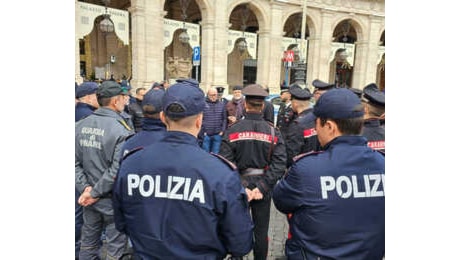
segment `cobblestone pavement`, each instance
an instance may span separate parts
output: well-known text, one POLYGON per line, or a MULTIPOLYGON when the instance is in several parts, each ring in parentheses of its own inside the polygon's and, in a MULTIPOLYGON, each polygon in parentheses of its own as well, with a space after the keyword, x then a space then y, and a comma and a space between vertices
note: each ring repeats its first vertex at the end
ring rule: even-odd
MULTIPOLYGON (((269 251, 267 256, 267 260, 282 260, 286 259, 284 255, 284 245, 287 238, 288 230, 288 223, 286 217, 286 215, 278 211, 272 202, 271 208, 271 212, 269 230, 269 251)), ((253 260, 252 250, 248 256, 244 257, 245 260, 253 260)))

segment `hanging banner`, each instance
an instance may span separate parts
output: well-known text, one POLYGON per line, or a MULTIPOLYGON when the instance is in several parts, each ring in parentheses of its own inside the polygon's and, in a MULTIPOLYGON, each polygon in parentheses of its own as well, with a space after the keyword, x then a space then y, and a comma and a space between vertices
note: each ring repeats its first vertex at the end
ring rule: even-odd
POLYGON ((378 49, 378 60, 377 65, 381 63, 380 62, 382 61, 382 58, 385 53, 385 46, 379 46, 378 49))
MULTIPOLYGON (((183 29, 185 24, 181 21, 173 20, 164 18, 164 38, 163 47, 165 48, 171 44, 173 40, 174 32, 179 29, 183 29)), ((200 46, 199 41, 200 43, 200 27, 198 24, 188 23, 186 21, 185 25, 185 29, 187 29, 187 32, 190 38, 190 39, 189 43, 192 48, 200 46)))
POLYGON ((297 43, 297 48, 298 46, 300 52, 299 55, 300 60, 304 60, 305 61, 307 57, 307 52, 308 40, 305 40, 305 45, 303 46, 302 47, 300 39, 296 38, 287 37, 283 37, 281 46, 282 50, 281 49, 282 53, 281 56, 283 56, 284 51, 290 49, 288 48, 292 45, 296 45, 297 43))
POLYGON ((354 44, 345 43, 337 42, 332 42, 331 45, 331 52, 330 56, 329 63, 333 61, 335 57, 337 49, 346 49, 346 53, 347 57, 346 59, 351 66, 354 66, 355 46, 354 44))
MULTIPOLYGON (((92 31, 94 26, 94 22, 97 17, 105 14, 105 6, 96 5, 77 1, 75 4, 76 15, 75 18, 75 34, 78 39, 82 39, 92 31)), ((114 25, 114 32, 118 37, 125 45, 129 45, 129 12, 127 11, 116 9, 111 8, 107 8, 107 11, 114 25)))
POLYGON ((257 58, 256 53, 257 55, 257 35, 256 33, 244 32, 244 35, 242 31, 228 30, 228 39, 227 54, 229 54, 233 51, 235 43, 239 38, 245 38, 247 43, 247 50, 252 58, 252 59, 256 59, 257 58))

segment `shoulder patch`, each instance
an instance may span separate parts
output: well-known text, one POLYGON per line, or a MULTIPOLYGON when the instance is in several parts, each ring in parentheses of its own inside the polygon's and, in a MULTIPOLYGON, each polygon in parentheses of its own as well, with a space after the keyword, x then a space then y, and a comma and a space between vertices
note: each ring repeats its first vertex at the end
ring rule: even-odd
POLYGON ((137 147, 130 150, 127 150, 123 152, 122 160, 126 159, 129 156, 141 150, 143 150, 144 147, 137 147))
POLYGON ((216 154, 211 152, 210 154, 218 158, 227 165, 233 170, 237 170, 237 166, 235 164, 228 160, 224 157, 222 155, 216 154))
POLYGON ((127 130, 131 131, 132 130, 126 122, 125 120, 118 120, 118 122, 124 126, 127 130))
POLYGON ((293 158, 294 163, 295 162, 307 156, 319 154, 323 152, 324 151, 310 151, 312 152, 303 153, 298 155, 293 158))

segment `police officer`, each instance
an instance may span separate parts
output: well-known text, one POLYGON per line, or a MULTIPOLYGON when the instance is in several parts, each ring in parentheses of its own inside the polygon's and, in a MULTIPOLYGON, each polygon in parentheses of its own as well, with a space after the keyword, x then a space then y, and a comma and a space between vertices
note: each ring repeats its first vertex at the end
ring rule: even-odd
POLYGON ((140 259, 222 259, 228 254, 238 257, 246 254, 252 249, 252 233, 253 225, 249 214, 248 199, 234 166, 222 158, 206 152, 197 145, 197 136, 201 127, 205 102, 204 94, 194 79, 179 80, 167 89, 162 99, 163 109, 159 116, 168 128, 164 138, 154 144, 132 152, 125 156, 115 183, 114 198, 115 221, 117 229, 128 234, 133 245, 136 256, 140 259))
POLYGON ((364 120, 363 136, 367 138, 368 142, 368 146, 376 150, 385 151, 385 129, 381 125, 380 119, 384 118, 385 108, 385 94, 381 91, 379 89, 375 83, 371 83, 364 87, 362 100, 364 105, 365 111, 364 120))
POLYGON ((255 199, 250 202, 252 217, 255 225, 254 230, 255 241, 254 250, 254 259, 259 260, 266 259, 268 251, 268 232, 270 216, 271 194, 272 189, 276 182, 284 173, 286 166, 286 150, 284 141, 278 129, 263 118, 262 112, 265 98, 268 94, 260 85, 254 84, 246 86, 243 90, 246 99, 244 104, 246 111, 245 117, 229 127, 224 134, 219 154, 236 164, 240 174, 241 181, 243 186, 251 190, 255 199))
MULTIPOLYGON (((97 100, 96 93, 99 85, 95 82, 83 82, 81 85, 76 87, 76 98, 78 101, 75 108, 75 122, 76 122, 92 114, 99 106, 97 100)), ((76 188, 75 193, 75 256, 77 260, 78 258, 80 247, 81 228, 83 224, 83 208, 78 204, 78 200, 80 193, 76 188)))
POLYGON ((95 82, 84 82, 76 88, 76 99, 78 99, 75 109, 75 123, 81 119, 86 117, 94 112, 99 106, 97 100, 96 93, 99 85, 95 82))
POLYGON ((320 96, 329 90, 335 88, 335 84, 333 83, 327 83, 318 79, 316 79, 312 81, 312 84, 314 87, 313 97, 316 104, 316 102, 320 96))
POLYGON ((362 135, 364 109, 358 97, 348 89, 340 88, 328 91, 321 96, 314 108, 313 113, 316 117, 316 129, 319 141, 326 150, 307 154, 298 157, 288 172, 275 187, 273 193, 274 204, 279 211, 288 214, 291 236, 286 242, 285 252, 288 259, 327 259, 372 260, 383 259, 385 247, 385 193, 384 189, 385 169, 385 159, 383 154, 368 147, 367 141, 362 135))
POLYGON ((89 116, 77 122, 75 128, 75 180, 77 189, 81 194, 77 203, 83 206, 83 221, 79 259, 99 259, 100 239, 104 226, 107 244, 107 259, 117 259, 123 254, 127 240, 126 236, 116 230, 113 220, 113 211, 111 197, 114 179, 118 170, 121 148, 126 137, 134 131, 129 127, 121 116, 125 103, 127 91, 114 81, 104 81, 98 89, 96 93, 100 107, 89 116))
POLYGON ((285 137, 287 157, 287 168, 292 165, 294 157, 302 153, 320 150, 316 134, 314 117, 312 114, 312 108, 310 108, 310 99, 312 95, 308 89, 303 89, 297 84, 290 85, 289 91, 291 94, 291 102, 292 108, 295 113, 295 117, 294 118, 285 131, 285 137))
POLYGON ((144 147, 153 143, 157 141, 163 137, 166 131, 166 127, 160 119, 160 113, 162 110, 162 99, 164 94, 164 90, 160 89, 150 89, 144 96, 141 104, 143 113, 142 131, 128 137, 122 148, 122 154, 125 155, 130 151, 136 148, 140 147, 144 147))
POLYGON ((222 102, 223 102, 224 106, 225 107, 228 101, 227 99, 223 97, 225 89, 225 87, 221 86, 217 86, 216 89, 218 93, 218 100, 222 102))
POLYGON ((285 134, 284 132, 291 121, 293 119, 294 113, 291 106, 291 95, 289 91, 289 87, 281 84, 280 89, 280 98, 282 102, 280 105, 278 115, 277 113, 276 125, 280 130, 283 136, 283 138, 285 138, 285 134))

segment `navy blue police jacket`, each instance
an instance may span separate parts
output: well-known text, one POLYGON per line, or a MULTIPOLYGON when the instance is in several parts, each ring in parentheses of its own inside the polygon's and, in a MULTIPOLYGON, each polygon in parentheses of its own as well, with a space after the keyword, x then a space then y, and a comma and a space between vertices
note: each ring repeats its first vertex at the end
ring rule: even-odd
POLYGON ((364 121, 363 131, 362 135, 368 140, 368 146, 376 150, 383 151, 384 153, 385 149, 385 131, 384 127, 381 126, 381 123, 379 119, 369 119, 364 121))
POLYGON ((113 192, 114 217, 116 228, 130 237, 135 252, 140 259, 222 259, 228 254, 235 256, 243 256, 251 250, 253 245, 253 224, 250 216, 246 193, 240 182, 236 168, 230 163, 226 164, 223 159, 206 152, 198 146, 197 139, 188 133, 170 131, 158 142, 143 149, 133 151, 124 158, 114 185, 113 192))
POLYGON ((79 101, 76 105, 75 110, 75 122, 76 122, 92 114, 97 108, 90 105, 86 103, 80 102, 79 101))
POLYGON ((151 144, 159 140, 163 137, 166 132, 166 127, 160 119, 147 118, 143 118, 142 121, 143 121, 142 126, 142 131, 136 133, 128 137, 122 147, 122 156, 126 155, 130 151, 137 148, 141 148, 151 144))
POLYGON ((381 259, 384 255, 385 241, 385 194, 384 190, 385 170, 385 160, 383 154, 368 147, 366 138, 360 136, 339 136, 326 145, 324 151, 301 155, 297 158, 288 172, 275 187, 273 193, 273 202, 278 210, 288 215, 291 236, 286 242, 285 252, 289 259, 305 259, 303 255, 311 256, 318 259, 369 260, 381 259))

